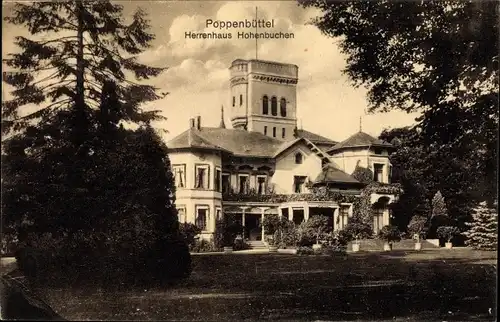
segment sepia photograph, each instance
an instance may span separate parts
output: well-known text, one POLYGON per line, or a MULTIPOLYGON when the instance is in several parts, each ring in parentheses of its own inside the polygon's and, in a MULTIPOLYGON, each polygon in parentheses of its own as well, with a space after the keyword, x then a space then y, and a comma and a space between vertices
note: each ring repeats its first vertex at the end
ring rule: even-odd
POLYGON ((500 3, 492 0, 344 0, 210 1, 106 0, 14 1, 2 1, 1 219, 0 312, 1 320, 114 321, 497 321, 499 60, 500 3))

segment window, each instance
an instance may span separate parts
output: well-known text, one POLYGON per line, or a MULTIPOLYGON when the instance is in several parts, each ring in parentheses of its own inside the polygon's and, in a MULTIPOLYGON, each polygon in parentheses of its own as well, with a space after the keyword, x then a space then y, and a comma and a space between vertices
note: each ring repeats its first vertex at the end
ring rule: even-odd
POLYGON ((232 99, 232 106, 234 107, 235 106, 235 102, 236 102, 235 96, 233 96, 232 99))
POLYGON ((216 208, 216 220, 220 220, 222 217, 222 212, 221 208, 216 208))
POLYGON ((267 126, 264 126, 264 135, 267 135, 267 126))
POLYGON ((243 96, 244 95, 240 94, 240 106, 243 105, 243 96))
POLYGON ((215 189, 217 192, 221 192, 221 171, 220 169, 216 169, 215 174, 214 183, 215 189))
POLYGON ((393 170, 392 165, 389 165, 388 168, 388 183, 392 183, 392 176, 393 176, 392 172, 393 170))
POLYGON ((282 138, 285 138, 285 128, 282 128, 282 138))
POLYGON ((249 184, 248 175, 239 175, 239 193, 243 194, 247 194, 249 189, 249 184))
POLYGON ((382 154, 382 149, 378 148, 375 148, 374 151, 375 154, 380 155, 382 154))
POLYGON ((280 112, 282 117, 286 117, 286 100, 285 98, 281 98, 280 103, 280 112))
POLYGON ((268 103, 269 105, 268 98, 266 95, 263 98, 263 104, 262 102, 263 106, 262 104, 263 110, 263 114, 266 115, 269 113, 269 108, 268 103))
POLYGON ((273 127, 273 137, 276 137, 276 127, 273 127))
POLYGON ((294 176, 294 193, 303 193, 304 191, 305 184, 307 176, 294 176))
POLYGON ((222 192, 225 194, 230 193, 230 174, 225 173, 227 174, 222 174, 222 192))
POLYGON ((382 208, 376 208, 375 210, 374 208, 373 224, 374 232, 377 233, 381 230, 384 225, 383 221, 383 217, 384 209, 382 208))
POLYGON ((349 212, 350 206, 346 205, 341 205, 339 211, 339 213, 337 221, 338 229, 340 230, 344 229, 348 222, 349 212))
POLYGON ((383 182, 383 164, 375 164, 373 165, 374 169, 374 181, 379 182, 383 182))
POLYGON ((257 192, 260 196, 261 195, 266 193, 266 176, 257 176, 257 192))
POLYGON ((186 210, 184 206, 179 206, 177 207, 178 215, 178 219, 179 223, 186 223, 186 210))
POLYGON ((302 164, 303 160, 303 157, 302 153, 299 152, 295 154, 295 163, 298 164, 302 164))
POLYGON ((277 116, 277 99, 276 97, 272 97, 271 102, 271 113, 273 116, 277 116))
POLYGON ((207 231, 208 215, 208 207, 206 206, 197 206, 196 209, 196 216, 195 225, 203 231, 207 231))
POLYGON ((209 188, 208 181, 209 176, 208 175, 209 168, 208 165, 197 165, 195 168, 195 188, 200 189, 207 189, 209 188))
POLYGON ((184 164, 182 165, 173 165, 173 169, 175 181, 175 186, 179 188, 183 188, 185 187, 186 179, 185 175, 186 175, 185 171, 186 165, 184 164))

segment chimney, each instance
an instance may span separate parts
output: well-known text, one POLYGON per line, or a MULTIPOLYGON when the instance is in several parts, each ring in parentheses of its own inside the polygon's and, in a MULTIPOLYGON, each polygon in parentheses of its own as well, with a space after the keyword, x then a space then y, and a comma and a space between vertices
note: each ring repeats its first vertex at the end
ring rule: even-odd
POLYGON ((190 118, 189 122, 190 126, 188 127, 193 128, 195 127, 195 119, 194 118, 190 118))
POLYGON ((201 116, 197 116, 196 119, 196 128, 197 130, 201 130, 201 116))

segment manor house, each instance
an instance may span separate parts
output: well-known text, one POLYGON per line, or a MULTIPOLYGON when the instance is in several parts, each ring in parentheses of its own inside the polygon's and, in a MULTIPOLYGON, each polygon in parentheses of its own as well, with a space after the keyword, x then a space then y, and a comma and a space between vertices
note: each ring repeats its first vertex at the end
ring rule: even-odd
MULTIPOLYGON (((222 108, 220 125, 216 127, 205 127, 199 116, 190 120, 188 129, 167 143, 176 185, 176 205, 180 222, 193 222, 203 230, 202 237, 208 239, 213 237, 217 219, 230 215, 241 221, 244 228, 244 237, 254 241, 263 240, 264 232, 260 223, 267 214, 276 214, 286 217, 297 224, 317 214, 328 216, 331 229, 340 230, 346 225, 353 213, 353 203, 311 198, 311 188, 320 187, 346 195, 358 196, 365 185, 351 176, 357 165, 368 168, 373 172, 373 181, 390 184, 391 165, 388 156, 394 147, 361 131, 355 133, 343 141, 337 142, 307 130, 296 128, 298 66, 271 61, 236 59, 230 66, 230 82, 231 104, 229 111, 232 128, 226 128, 222 108)), ((392 194, 374 193, 369 197, 373 208, 373 228, 375 233, 388 224, 390 215, 388 205, 397 198, 392 194)))

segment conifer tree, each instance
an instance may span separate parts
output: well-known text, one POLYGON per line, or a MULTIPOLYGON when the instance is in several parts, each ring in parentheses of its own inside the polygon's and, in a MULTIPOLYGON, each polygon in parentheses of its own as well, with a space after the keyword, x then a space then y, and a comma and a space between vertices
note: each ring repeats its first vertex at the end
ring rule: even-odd
POLYGON ((432 200, 432 217, 445 217, 449 214, 448 213, 446 205, 445 200, 440 191, 437 191, 432 200))
POLYGON ((462 234, 469 239, 466 240, 466 245, 475 249, 496 250, 498 245, 498 214, 496 210, 487 206, 487 202, 481 202, 475 210, 472 216, 473 218, 471 222, 466 223, 469 229, 462 234))

